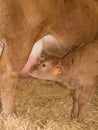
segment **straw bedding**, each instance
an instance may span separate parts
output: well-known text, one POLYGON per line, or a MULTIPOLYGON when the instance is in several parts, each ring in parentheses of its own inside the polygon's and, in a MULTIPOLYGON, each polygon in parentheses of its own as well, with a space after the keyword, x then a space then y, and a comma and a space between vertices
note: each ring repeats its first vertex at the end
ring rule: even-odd
POLYGON ((18 82, 17 89, 15 103, 17 111, 17 114, 15 115, 11 115, 7 116, 3 115, 3 113, 0 114, 0 130, 98 130, 98 88, 96 88, 95 92, 92 96, 92 97, 89 101, 86 112, 86 117, 84 122, 83 123, 79 123, 76 121, 71 119, 71 115, 72 105, 73 99, 72 101, 73 90, 68 89, 54 82, 38 80, 29 78, 30 79, 20 79, 19 84, 18 82))

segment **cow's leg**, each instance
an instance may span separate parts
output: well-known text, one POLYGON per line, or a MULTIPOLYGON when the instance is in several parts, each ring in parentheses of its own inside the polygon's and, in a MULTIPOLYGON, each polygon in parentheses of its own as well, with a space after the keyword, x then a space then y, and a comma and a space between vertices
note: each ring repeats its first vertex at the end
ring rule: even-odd
POLYGON ((72 117, 75 119, 77 119, 79 107, 78 101, 81 90, 81 88, 78 88, 77 90, 76 88, 73 99, 73 104, 72 117))
POLYGON ((83 121, 85 115, 85 111, 86 105, 95 88, 95 84, 91 84, 93 83, 89 84, 86 84, 84 85, 79 97, 78 101, 79 105, 78 117, 78 121, 81 122, 83 121))
POLYGON ((7 72, 5 72, 0 78, 1 79, 0 83, 1 93, 1 101, 3 112, 6 114, 14 113, 15 112, 14 103, 15 92, 17 80, 18 79, 16 73, 15 73, 11 71, 7 72))
POLYGON ((6 114, 9 114, 15 112, 14 103, 15 92, 16 86, 18 80, 18 76, 17 73, 14 72, 10 61, 9 58, 10 60, 9 56, 9 52, 8 54, 9 49, 7 47, 6 42, 4 42, 5 44, 4 50, 2 56, 0 60, 0 95, 3 112, 6 114))

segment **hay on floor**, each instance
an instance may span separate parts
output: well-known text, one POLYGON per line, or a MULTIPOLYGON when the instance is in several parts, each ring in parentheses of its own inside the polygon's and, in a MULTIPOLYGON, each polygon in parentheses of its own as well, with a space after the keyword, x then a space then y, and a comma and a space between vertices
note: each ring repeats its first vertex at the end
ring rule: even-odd
POLYGON ((89 102, 87 108, 86 113, 86 117, 84 123, 79 123, 74 120, 72 120, 70 114, 71 116, 72 104, 73 100, 72 99, 73 91, 62 86, 54 82, 37 80, 35 79, 21 79, 18 84, 17 87, 17 91, 16 98, 15 102, 17 110, 17 117, 16 115, 12 115, 6 116, 1 113, 0 118, 0 130, 98 130, 98 87, 95 91, 95 92, 89 102))

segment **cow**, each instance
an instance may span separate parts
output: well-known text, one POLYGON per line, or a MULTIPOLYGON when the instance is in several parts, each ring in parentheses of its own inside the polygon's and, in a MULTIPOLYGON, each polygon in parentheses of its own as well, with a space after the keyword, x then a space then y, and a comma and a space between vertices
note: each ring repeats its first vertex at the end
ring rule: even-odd
MULTIPOLYGON (((31 76, 29 74, 30 69, 34 67, 35 65, 39 63, 39 60, 41 56, 43 51, 44 51, 45 54, 47 55, 47 54, 51 56, 51 55, 54 56, 55 56, 60 58, 67 54, 70 50, 71 52, 71 48, 70 48, 65 51, 65 49, 60 42, 60 40, 51 35, 49 35, 49 34, 45 36, 38 41, 37 41, 33 47, 27 62, 22 70, 20 74, 20 76, 25 77, 31 76)), ((86 43, 84 41, 82 45, 86 43)), ((72 49, 74 48, 73 46, 72 49)), ((97 5, 97 2, 96 3, 97 5)))
POLYGON ((60 0, 28 0, 30 1, 24 0, 0 0, 0 41, 1 45, 0 62, 0 95, 2 107, 3 112, 6 114, 10 114, 15 112, 14 101, 16 86, 16 85, 18 81, 18 76, 24 66, 25 65, 28 58, 32 49, 33 45, 43 37, 49 34, 56 38, 60 45, 64 49, 65 53, 67 53, 74 48, 78 46, 81 46, 81 44, 85 44, 96 39, 97 39, 98 29, 98 10, 96 4, 94 0, 60 0))
POLYGON ((73 117, 77 119, 78 119, 78 121, 82 122, 84 118, 85 114, 85 108, 87 103, 95 88, 98 84, 98 41, 94 41, 89 44, 87 44, 84 46, 76 49, 72 51, 66 56, 65 57, 60 59, 55 57, 49 58, 45 58, 45 60, 41 61, 41 63, 34 68, 32 72, 30 72, 30 75, 34 78, 41 79, 52 80, 57 82, 71 89, 74 89, 75 91, 73 99, 73 111, 72 109, 73 117))

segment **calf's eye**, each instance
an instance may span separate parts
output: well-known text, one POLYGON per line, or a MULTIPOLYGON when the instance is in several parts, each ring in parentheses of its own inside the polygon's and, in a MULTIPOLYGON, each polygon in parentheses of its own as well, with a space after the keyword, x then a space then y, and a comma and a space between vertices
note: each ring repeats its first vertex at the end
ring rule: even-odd
POLYGON ((44 64, 41 66, 45 67, 47 65, 44 64))

